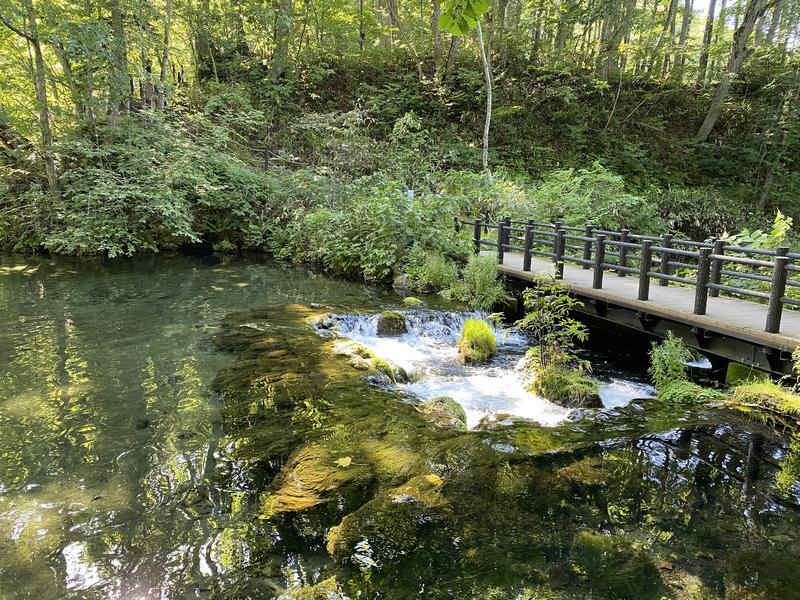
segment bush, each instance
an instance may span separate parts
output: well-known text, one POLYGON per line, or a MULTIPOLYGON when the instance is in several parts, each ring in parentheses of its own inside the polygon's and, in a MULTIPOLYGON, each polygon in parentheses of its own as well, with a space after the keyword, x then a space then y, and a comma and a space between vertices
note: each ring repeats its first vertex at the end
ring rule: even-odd
POLYGON ((453 298, 463 302, 475 309, 489 311, 495 306, 506 298, 504 287, 498 279, 496 258, 488 255, 472 255, 465 267, 461 281, 456 282, 449 290, 449 295, 453 298))
POLYGON ((468 319, 464 324, 462 328, 461 336, 458 342, 459 355, 464 363, 485 362, 492 358, 497 352, 497 347, 496 336, 490 325, 484 321, 477 319, 468 319))
POLYGON ((458 267, 455 262, 449 260, 439 253, 430 251, 426 252, 419 246, 415 244, 406 257, 406 263, 403 270, 404 274, 411 278, 413 287, 422 291, 431 292, 441 291, 450 287, 458 280, 458 267))
POLYGON ((676 337, 670 330, 666 338, 660 343, 653 343, 650 355, 650 365, 648 371, 652 382, 657 388, 661 388, 673 382, 680 381, 688 381, 688 376, 686 363, 696 360, 698 356, 696 352, 685 345, 683 341, 676 337))

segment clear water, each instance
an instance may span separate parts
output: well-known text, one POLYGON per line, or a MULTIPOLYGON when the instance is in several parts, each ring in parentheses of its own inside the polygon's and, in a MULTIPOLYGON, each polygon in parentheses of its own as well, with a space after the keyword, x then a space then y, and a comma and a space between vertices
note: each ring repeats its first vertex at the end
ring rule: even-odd
POLYGON ((665 407, 645 398, 653 392, 637 379, 618 373, 605 375, 604 410, 568 413, 540 399, 521 400, 517 364, 523 340, 505 339, 502 356, 490 366, 467 371, 452 362, 451 331, 391 342, 374 339, 363 327, 359 335, 379 353, 424 374, 407 390, 377 388, 331 353, 307 322, 318 314, 365 315, 400 303, 391 292, 268 262, 185 257, 124 261, 74 261, 4 257, 0 267, 0 598, 343 598, 798 598, 794 564, 800 548, 798 457, 788 438, 730 411, 665 407), (508 419, 488 430, 461 432, 431 424, 415 407, 416 399, 445 392, 461 396, 474 421, 484 414, 508 411, 528 419, 508 419))

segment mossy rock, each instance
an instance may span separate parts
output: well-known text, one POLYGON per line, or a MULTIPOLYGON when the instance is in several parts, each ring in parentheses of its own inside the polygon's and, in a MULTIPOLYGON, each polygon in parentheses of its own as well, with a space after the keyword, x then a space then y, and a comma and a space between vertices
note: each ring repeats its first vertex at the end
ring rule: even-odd
POLYGON ((658 569, 650 552, 621 537, 586 531, 577 535, 573 543, 571 558, 574 571, 582 573, 593 591, 598 592, 603 597, 637 600, 659 599, 665 591, 658 569))
POLYGON ((532 392, 552 402, 568 408, 595 408, 602 407, 602 401, 599 394, 599 383, 580 370, 558 365, 549 365, 545 367, 537 366, 533 367, 533 377, 530 387, 532 392))
POLYGON ((758 370, 750 366, 734 362, 728 364, 725 381, 725 385, 730 387, 750 382, 762 382, 771 380, 769 374, 758 370))
POLYGON ((785 426, 796 427, 800 421, 800 397, 787 388, 771 381, 743 384, 735 387, 732 392, 732 406, 744 411, 757 411, 766 415, 772 420, 778 421, 785 426))
POLYGON ((574 482, 592 486, 599 485, 605 482, 609 474, 609 468, 605 461, 596 456, 589 456, 558 470, 559 474, 574 482))
POLYGON ((439 396, 430 399, 421 406, 422 412, 438 421, 448 421, 453 425, 466 429, 467 425, 467 419, 466 414, 463 408, 460 404, 450 397, 444 396, 439 396))
POLYGON ((413 296, 408 296, 403 299, 403 303, 408 306, 412 306, 417 307, 423 305, 423 301, 413 296))
POLYGON ((466 364, 485 362, 489 360, 497 354, 497 346, 496 337, 494 332, 489 324, 479 319, 468 319, 464 324, 462 328, 461 336, 458 342, 459 355, 462 361, 466 364))
POLYGON ((377 332, 379 336, 393 336, 400 335, 407 332, 407 327, 405 317, 398 311, 389 310, 382 312, 379 316, 377 326, 377 332))
POLYGON ((658 400, 666 404, 679 405, 701 404, 719 402, 725 400, 728 396, 722 391, 711 388, 707 388, 687 380, 677 380, 671 382, 659 389, 657 396, 658 400))
POLYGON ((383 359, 373 356, 372 361, 372 367, 378 372, 387 377, 391 383, 400 384, 404 384, 409 382, 409 378, 407 372, 401 367, 393 365, 383 359))

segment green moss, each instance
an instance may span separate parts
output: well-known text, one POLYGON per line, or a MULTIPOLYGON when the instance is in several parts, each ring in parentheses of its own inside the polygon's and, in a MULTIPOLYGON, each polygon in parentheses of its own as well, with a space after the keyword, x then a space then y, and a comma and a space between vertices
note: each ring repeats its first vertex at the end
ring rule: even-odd
POLYGON ((796 426, 800 420, 800 397, 788 389, 772 381, 743 384, 735 387, 732 392, 732 402, 735 407, 745 410, 764 412, 765 418, 779 420, 782 424, 796 426))
POLYGON ((403 303, 409 306, 419 306, 423 304, 423 302, 419 299, 415 297, 411 296, 410 296, 403 299, 403 303))
POLYGON ((533 375, 529 389, 534 393, 560 405, 571 408, 588 407, 602 407, 602 402, 599 395, 599 384, 582 370, 561 365, 552 364, 545 367, 534 366, 531 370, 533 375))
POLYGON ((707 388, 686 380, 677 380, 667 383, 659 389, 657 397, 661 402, 676 405, 718 402, 726 399, 728 395, 723 392, 712 388, 707 388))
POLYGON ((439 396, 431 399, 424 403, 421 408, 424 413, 437 419, 447 419, 461 427, 466 428, 466 414, 462 406, 453 399, 446 396, 439 396))
POLYGON ((769 375, 750 366, 734 362, 728 364, 725 381, 725 385, 731 387, 737 385, 754 381, 769 381, 769 375))
POLYGON ((389 310, 381 313, 378 320, 377 329, 378 336, 391 336, 403 334, 407 331, 406 321, 404 316, 398 311, 389 310))
POLYGON ((493 357, 497 352, 497 346, 496 337, 490 325, 484 321, 477 319, 468 319, 464 324, 458 344, 459 354, 463 362, 467 364, 487 361, 493 357))
POLYGON ((407 383, 409 380, 407 373, 402 367, 395 366, 380 358, 373 356, 372 357, 372 367, 379 372, 385 375, 393 383, 407 383))
POLYGON ((604 483, 608 477, 609 473, 609 465, 599 457, 595 456, 591 456, 582 459, 572 464, 558 470, 559 474, 572 481, 589 485, 598 485, 604 483))

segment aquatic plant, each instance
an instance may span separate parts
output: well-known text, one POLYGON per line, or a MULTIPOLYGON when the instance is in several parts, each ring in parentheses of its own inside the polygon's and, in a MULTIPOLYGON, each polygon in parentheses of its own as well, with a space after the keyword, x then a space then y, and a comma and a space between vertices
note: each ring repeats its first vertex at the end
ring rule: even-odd
POLYGON ((377 326, 377 333, 381 336, 391 336, 403 334, 407 331, 406 321, 404 316, 400 312, 392 310, 383 311, 379 316, 377 326))
POLYGON ((447 293, 451 298, 465 303, 475 309, 489 311, 507 298, 502 282, 499 281, 497 271, 497 261, 493 256, 485 255, 473 255, 464 268, 461 280, 454 283, 449 289, 447 293))
POLYGON ((489 324, 479 319, 468 319, 464 324, 462 328, 461 336, 458 342, 459 355, 464 363, 486 362, 497 353, 497 346, 496 337, 494 332, 489 324))
POLYGON ((650 365, 648 371, 652 382, 657 388, 661 388, 674 381, 688 381, 687 363, 697 359, 699 355, 690 348, 670 330, 665 339, 659 343, 653 343, 650 354, 650 365))
POLYGON ((408 306, 419 306, 423 305, 423 301, 413 296, 408 296, 403 299, 403 303, 408 306))
POLYGON ((724 392, 711 388, 705 387, 684 379, 670 381, 658 389, 657 398, 664 403, 673 405, 694 404, 713 402, 718 402, 727 399, 728 395, 724 392))

